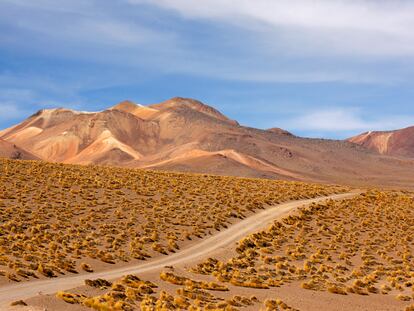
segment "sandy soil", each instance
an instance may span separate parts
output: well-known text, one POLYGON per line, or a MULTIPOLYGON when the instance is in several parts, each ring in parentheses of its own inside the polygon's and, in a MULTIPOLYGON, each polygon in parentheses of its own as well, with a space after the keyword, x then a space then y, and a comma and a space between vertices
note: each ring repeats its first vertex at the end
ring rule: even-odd
MULTIPOLYGON (((43 302, 48 305, 47 310, 61 310, 60 308, 54 309, 53 302, 55 299, 45 295, 54 293, 59 290, 64 290, 78 287, 82 285, 85 279, 94 279, 98 278, 111 279, 115 279, 127 274, 157 275, 166 266, 179 266, 184 268, 188 265, 196 261, 217 253, 224 253, 233 248, 234 244, 243 237, 260 229, 264 228, 276 218, 281 216, 301 206, 315 202, 320 202, 328 198, 333 199, 343 199, 355 196, 355 192, 351 193, 334 195, 328 197, 290 202, 278 205, 267 209, 241 221, 225 230, 203 240, 198 244, 182 250, 174 254, 161 258, 157 258, 146 263, 132 266, 127 266, 110 270, 84 275, 70 276, 44 280, 36 280, 19 284, 7 285, 0 288, 0 306, 4 311, 6 308, 17 309, 9 307, 10 302, 22 299, 26 299, 41 294, 40 301, 38 296, 32 302, 41 302, 40 306, 44 306, 43 302)), ((238 287, 237 291, 241 291, 238 287)))

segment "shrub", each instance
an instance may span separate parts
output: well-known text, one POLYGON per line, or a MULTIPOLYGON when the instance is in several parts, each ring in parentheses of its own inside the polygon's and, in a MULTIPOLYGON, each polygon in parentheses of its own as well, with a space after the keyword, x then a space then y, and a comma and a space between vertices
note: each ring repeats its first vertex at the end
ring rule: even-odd
POLYGON ((59 290, 56 294, 56 297, 61 299, 68 303, 73 304, 79 304, 83 302, 86 298, 86 296, 82 295, 76 294, 60 291, 59 290))

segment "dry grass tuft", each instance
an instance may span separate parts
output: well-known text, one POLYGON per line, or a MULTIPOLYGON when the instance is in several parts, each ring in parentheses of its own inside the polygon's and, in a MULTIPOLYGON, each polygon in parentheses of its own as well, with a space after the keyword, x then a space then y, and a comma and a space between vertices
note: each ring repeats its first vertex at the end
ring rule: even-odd
POLYGON ((362 295, 398 293, 397 300, 410 301, 412 297, 403 293, 413 287, 414 246, 413 242, 414 230, 414 199, 410 193, 375 191, 371 191, 353 198, 340 201, 329 200, 325 203, 312 205, 301 209, 295 214, 276 222, 267 229, 250 235, 240 240, 236 249, 238 255, 224 262, 213 258, 209 258, 190 269, 191 272, 214 276, 219 281, 233 285, 267 289, 299 280, 303 289, 328 292, 341 295, 354 294, 362 295))
POLYGON ((38 277, 57 277, 64 274, 95 271, 91 260, 99 260, 109 265, 173 253, 179 249, 183 243, 205 237, 267 206, 284 201, 314 197, 347 191, 344 187, 266 180, 178 173, 158 172, 102 166, 84 166, 28 161, 17 161, 0 159, 0 278, 6 278, 12 281, 23 281, 38 277))

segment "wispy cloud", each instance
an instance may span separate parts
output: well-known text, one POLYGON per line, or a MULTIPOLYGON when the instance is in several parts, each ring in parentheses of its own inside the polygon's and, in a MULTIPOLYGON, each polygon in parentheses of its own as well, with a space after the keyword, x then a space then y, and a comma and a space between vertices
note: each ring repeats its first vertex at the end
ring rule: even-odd
POLYGON ((320 0, 313 1, 297 0, 264 0, 250 1, 212 0, 200 1, 168 0, 126 0, 118 2, 104 2, 95 0, 54 2, 49 0, 30 1, 26 0, 5 0, 0 5, 0 27, 6 28, 0 35, 0 49, 25 50, 35 55, 122 67, 129 71, 142 69, 159 73, 188 74, 230 80, 265 82, 318 82, 335 81, 357 83, 391 83, 407 77, 401 77, 400 64, 396 64, 384 75, 378 74, 378 63, 372 63, 372 56, 381 56, 385 62, 397 56, 414 56, 414 33, 408 30, 414 28, 414 4, 400 0, 391 2, 320 0), (203 25, 203 21, 212 21, 203 25))
POLYGON ((390 130, 402 128, 413 125, 414 120, 414 116, 400 115, 383 116, 383 115, 364 113, 362 109, 358 108, 338 107, 333 108, 319 109, 298 114, 279 123, 283 127, 285 127, 294 131, 338 134, 342 133, 345 135, 351 132, 356 133, 373 130, 390 130))
POLYGON ((160 30, 156 27, 141 20, 139 15, 127 5, 93 0, 83 1, 78 0, 57 2, 43 0, 34 2, 25 0, 13 1, 6 1, 0 3, 0 27, 6 30, 0 33, 0 48, 25 50, 34 56, 38 55, 60 59, 80 60, 95 63, 131 66, 144 65, 148 62, 154 64, 164 56, 159 47, 168 45, 172 50, 176 49, 174 33, 166 29, 160 30))
POLYGON ((414 2, 402 0, 388 1, 381 1, 357 0, 353 1, 335 0, 317 0, 313 1, 303 0, 240 0, 236 2, 231 0, 211 0, 190 2, 185 0, 128 0, 134 4, 148 3, 155 4, 162 8, 176 11, 186 18, 195 19, 217 20, 229 24, 234 24, 241 28, 248 29, 258 34, 263 34, 265 39, 270 41, 268 45, 283 46, 296 53, 303 54, 308 54, 313 51, 326 55, 339 54, 353 54, 384 56, 398 56, 405 55, 414 56, 414 34, 411 30, 414 26, 414 2))
MULTIPOLYGON (((2 0, 0 4, 0 94, 0 107, 8 110, 16 119, 26 117, 28 111, 47 106, 62 106, 98 110, 118 100, 130 97, 131 89, 138 101, 141 91, 144 98, 180 95, 214 99, 220 110, 224 97, 231 113, 253 126, 261 126, 287 106, 296 103, 299 114, 272 124, 303 132, 323 131, 323 135, 329 131, 345 132, 402 126, 411 121, 401 114, 412 111, 412 83, 414 76, 414 18, 414 2, 405 0, 386 1, 358 0, 208 0, 198 1, 176 0, 122 0, 116 1, 82 0, 61 1, 45 0, 2 0), (406 108, 394 116, 371 116, 363 110, 348 109, 344 103, 348 101, 356 107, 366 107, 376 101, 383 106, 394 99, 406 108), (257 115, 240 112, 240 102, 254 103, 257 115), (332 109, 318 109, 321 103, 332 103, 332 109), (360 93, 349 96, 347 90, 354 91, 358 85, 360 93), (379 91, 389 95, 382 99, 379 91), (231 102, 225 98, 231 92, 231 102), (400 91, 410 98, 403 99, 400 91)), ((2 120, 0 127, 7 125, 9 120, 2 120)))

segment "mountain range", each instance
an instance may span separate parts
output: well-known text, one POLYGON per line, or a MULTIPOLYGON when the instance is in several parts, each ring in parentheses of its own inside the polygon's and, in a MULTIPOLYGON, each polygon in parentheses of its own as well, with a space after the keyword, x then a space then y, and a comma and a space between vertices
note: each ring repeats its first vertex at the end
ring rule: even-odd
POLYGON ((169 170, 253 177, 280 178, 280 179, 361 185, 412 186, 414 179, 414 156, 414 128, 393 132, 370 132, 343 141, 339 140, 313 139, 298 137, 280 128, 262 130, 243 126, 227 117, 215 109, 196 100, 177 97, 161 103, 145 106, 126 101, 99 112, 85 112, 61 108, 41 110, 20 123, 7 129, 0 131, 0 156, 24 159, 39 159, 47 161, 86 165, 90 164, 111 165, 139 168, 169 170))

